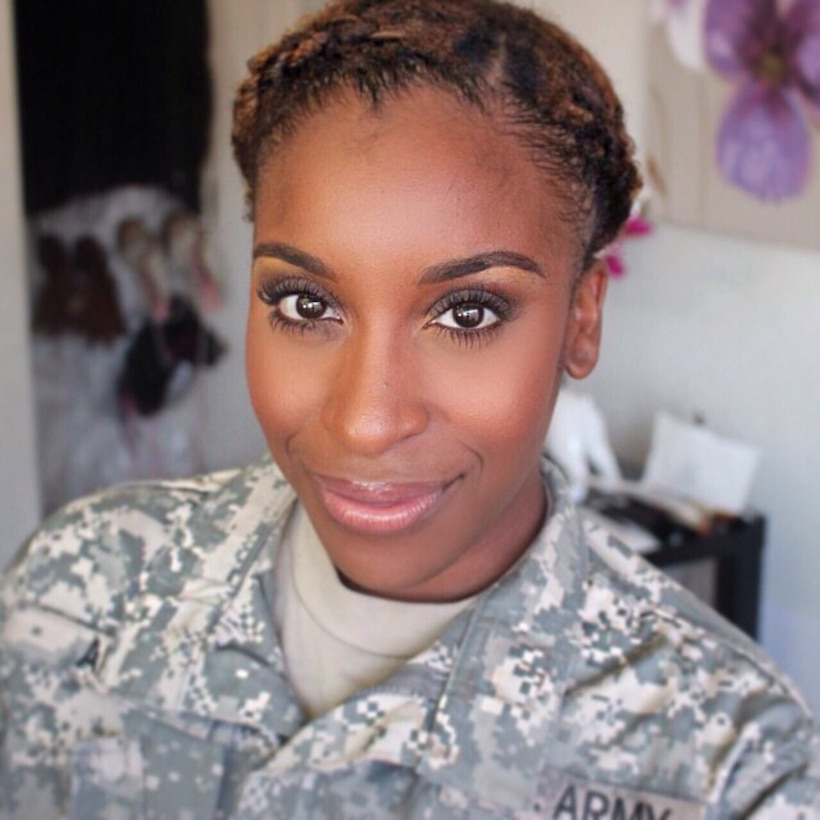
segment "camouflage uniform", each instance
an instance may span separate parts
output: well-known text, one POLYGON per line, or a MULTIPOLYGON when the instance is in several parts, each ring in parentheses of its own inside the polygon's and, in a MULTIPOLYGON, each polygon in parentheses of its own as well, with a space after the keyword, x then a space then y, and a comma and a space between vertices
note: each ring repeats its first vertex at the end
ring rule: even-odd
POLYGON ((754 645, 670 582, 577 515, 555 470, 544 468, 553 510, 525 559, 454 620, 439 640, 388 680, 357 695, 321 717, 306 723, 290 689, 271 614, 271 566, 295 496, 268 460, 245 470, 191 480, 114 489, 69 506, 41 529, 7 579, 2 593, 3 639, 0 667, 0 812, 5 818, 241 818, 546 817, 562 820, 676 820, 693 817, 817 817, 818 751, 810 716, 795 692, 754 645))

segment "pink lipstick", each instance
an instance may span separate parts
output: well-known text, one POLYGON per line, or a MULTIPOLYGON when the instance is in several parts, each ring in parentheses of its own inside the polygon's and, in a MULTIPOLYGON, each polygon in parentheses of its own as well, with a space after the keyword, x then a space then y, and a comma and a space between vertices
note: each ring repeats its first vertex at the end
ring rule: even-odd
POLYGON ((316 476, 316 483, 326 511, 336 522, 349 529, 367 534, 388 534, 408 529, 430 515, 440 503, 448 487, 453 482, 418 482, 400 483, 378 482, 355 482, 316 476))

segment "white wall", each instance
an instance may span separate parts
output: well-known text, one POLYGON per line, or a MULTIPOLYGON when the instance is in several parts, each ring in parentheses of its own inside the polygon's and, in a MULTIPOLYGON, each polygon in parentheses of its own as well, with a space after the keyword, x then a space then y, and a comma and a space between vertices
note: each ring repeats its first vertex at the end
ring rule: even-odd
MULTIPOLYGON (((762 613, 762 644, 799 685, 820 715, 820 595, 817 590, 820 577, 820 505, 814 498, 820 454, 820 254, 663 225, 652 236, 627 242, 628 273, 609 288, 602 361, 587 385, 608 417, 614 445, 621 456, 640 463, 646 453, 653 414, 661 408, 686 416, 699 412, 716 431, 754 443, 764 454, 752 492, 751 503, 769 517, 762 613)), ((618 0, 617 4, 590 0, 542 0, 538 5, 572 29, 598 56, 610 72, 625 101, 631 130, 640 144, 646 117, 646 0, 618 0)))
POLYGON ((28 307, 25 286, 16 100, 16 88, 12 26, 11 0, 0 0, 0 247, 2 251, 2 273, 0 277, 0 533, 0 566, 4 566, 28 533, 34 528, 39 516, 39 495, 37 485, 33 406, 28 329, 28 307))

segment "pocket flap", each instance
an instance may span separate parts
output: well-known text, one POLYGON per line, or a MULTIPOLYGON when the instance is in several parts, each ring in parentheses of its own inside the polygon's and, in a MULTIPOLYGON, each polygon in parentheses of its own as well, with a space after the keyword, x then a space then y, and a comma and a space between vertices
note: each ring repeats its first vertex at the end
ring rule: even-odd
POLYGON ((109 636, 63 615, 34 606, 26 606, 12 611, 3 625, 3 643, 5 651, 28 663, 44 663, 56 669, 72 665, 96 666, 98 659, 103 656, 111 640, 109 636))

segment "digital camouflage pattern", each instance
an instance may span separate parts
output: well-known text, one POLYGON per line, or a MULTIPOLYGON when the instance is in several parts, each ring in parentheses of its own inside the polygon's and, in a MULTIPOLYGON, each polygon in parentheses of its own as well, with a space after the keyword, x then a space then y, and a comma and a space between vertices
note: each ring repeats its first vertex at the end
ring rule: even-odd
POLYGON ((116 488, 70 505, 39 530, 3 583, 0 669, 0 815, 10 818, 108 820, 123 818, 503 818, 547 817, 556 820, 673 820, 754 816, 781 820, 818 817, 819 746, 809 713, 797 694, 752 642, 576 512, 555 469, 545 465, 552 514, 526 558, 453 621, 441 639, 382 684, 362 691, 322 717, 306 723, 289 686, 271 612, 271 570, 284 525, 295 504, 294 494, 267 459, 247 469, 190 480, 116 488))

